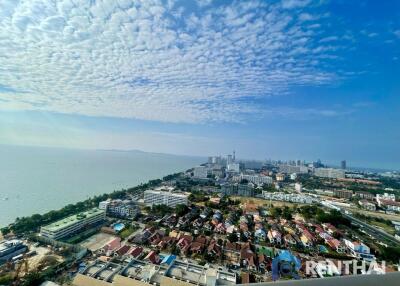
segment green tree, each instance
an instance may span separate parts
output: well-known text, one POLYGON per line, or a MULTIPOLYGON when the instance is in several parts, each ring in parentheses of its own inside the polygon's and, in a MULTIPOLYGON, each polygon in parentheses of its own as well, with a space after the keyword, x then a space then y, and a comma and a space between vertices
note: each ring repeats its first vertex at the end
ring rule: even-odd
POLYGON ((397 263, 399 262, 400 254, 400 247, 386 247, 381 249, 381 256, 382 260, 389 261, 393 263, 397 263))
POLYGON ((282 209, 278 207, 271 207, 269 210, 270 217, 271 215, 274 218, 280 218, 282 214, 282 209))
POLYGON ((175 212, 177 216, 182 216, 186 214, 188 210, 188 207, 186 205, 182 204, 177 204, 175 208, 175 212))
POLYGON ((228 239, 231 243, 236 242, 237 242, 238 238, 236 233, 230 233, 227 238, 228 238, 228 239))
POLYGON ((292 219, 293 211, 292 209, 287 206, 284 206, 284 207, 282 211, 282 218, 287 219, 285 220, 290 220, 292 219))

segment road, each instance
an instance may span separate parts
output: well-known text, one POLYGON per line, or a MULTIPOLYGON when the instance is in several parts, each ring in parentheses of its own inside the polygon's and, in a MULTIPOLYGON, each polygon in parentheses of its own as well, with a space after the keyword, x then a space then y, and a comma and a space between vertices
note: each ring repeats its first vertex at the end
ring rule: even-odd
POLYGON ((397 246, 400 246, 400 241, 398 240, 393 236, 384 231, 374 227, 350 215, 345 213, 345 211, 341 211, 343 215, 344 216, 349 219, 354 223, 369 231, 369 235, 370 234, 376 238, 382 239, 383 240, 387 240, 391 242, 397 246))

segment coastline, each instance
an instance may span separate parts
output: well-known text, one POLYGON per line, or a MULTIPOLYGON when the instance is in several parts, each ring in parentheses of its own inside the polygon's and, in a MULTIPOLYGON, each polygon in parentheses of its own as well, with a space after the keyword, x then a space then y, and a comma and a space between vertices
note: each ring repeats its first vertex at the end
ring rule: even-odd
POLYGON ((89 198, 118 190, 125 189, 145 183, 150 180, 159 178, 172 173, 183 171, 196 165, 205 160, 194 157, 179 157, 172 155, 160 155, 143 152, 121 152, 51 148, 22 147, 18 146, 2 146, 0 148, 0 179, 2 186, 0 193, 0 227, 6 226, 18 217, 29 216, 36 213, 43 214, 52 210, 60 209, 66 205, 83 201, 89 198))
POLYGON ((94 207, 97 207, 99 202, 108 198, 114 199, 125 196, 127 193, 134 194, 132 193, 142 192, 147 189, 160 184, 166 178, 170 178, 175 176, 179 176, 182 172, 169 174, 159 179, 150 180, 146 183, 135 186, 127 189, 123 189, 88 198, 88 199, 71 204, 66 205, 62 208, 57 210, 52 210, 42 214, 33 214, 29 216, 19 218, 13 222, 3 227, 0 227, 0 239, 3 235, 7 235, 11 231, 15 234, 23 234, 37 231, 42 226, 53 222, 63 217, 87 210, 94 207))

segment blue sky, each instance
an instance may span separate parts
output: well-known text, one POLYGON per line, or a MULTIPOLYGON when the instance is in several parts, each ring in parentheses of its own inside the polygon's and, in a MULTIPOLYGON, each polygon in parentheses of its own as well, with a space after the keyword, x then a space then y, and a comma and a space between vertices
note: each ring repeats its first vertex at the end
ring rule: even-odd
POLYGON ((400 169, 400 64, 400 1, 285 0, 277 1, 137 1, 54 1, 46 0, 30 1, 0 0, 0 122, 0 142, 5 144, 34 145, 79 148, 134 149, 159 152, 200 155, 225 154, 234 149, 241 158, 259 158, 321 160, 337 164, 345 158, 349 165, 400 169))

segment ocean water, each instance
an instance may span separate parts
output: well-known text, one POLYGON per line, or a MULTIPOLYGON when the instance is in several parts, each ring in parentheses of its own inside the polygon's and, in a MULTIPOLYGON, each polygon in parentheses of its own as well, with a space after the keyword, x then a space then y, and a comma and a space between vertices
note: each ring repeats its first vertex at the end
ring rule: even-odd
POLYGON ((50 148, 12 146, 0 145, 0 228, 12 222, 18 217, 27 216, 37 213, 44 213, 51 210, 60 208, 67 204, 77 202, 95 195, 106 193, 137 185, 146 182, 151 179, 157 179, 169 174, 188 169, 200 163, 204 162, 204 158, 180 156, 132 151, 127 152, 123 151, 81 150, 50 148))

